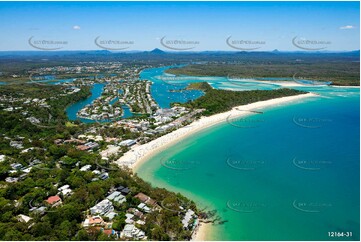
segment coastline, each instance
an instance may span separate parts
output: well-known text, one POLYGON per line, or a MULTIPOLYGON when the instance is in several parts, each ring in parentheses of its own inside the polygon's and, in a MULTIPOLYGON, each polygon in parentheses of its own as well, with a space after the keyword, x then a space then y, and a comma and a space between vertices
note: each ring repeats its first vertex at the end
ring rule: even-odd
POLYGON ((195 133, 217 124, 226 122, 229 117, 235 118, 244 117, 253 113, 247 110, 261 109, 291 102, 311 97, 315 97, 319 95, 312 93, 306 93, 308 94, 303 94, 272 99, 235 107, 231 110, 226 112, 217 114, 207 117, 202 117, 188 125, 171 132, 160 137, 145 144, 134 146, 114 163, 120 166, 129 166, 135 173, 143 163, 166 148, 195 133))
POLYGON ((211 228, 212 224, 208 223, 206 223, 200 222, 200 223, 197 228, 192 237, 191 241, 206 241, 210 239, 207 239, 207 235, 209 234, 212 229, 211 228))

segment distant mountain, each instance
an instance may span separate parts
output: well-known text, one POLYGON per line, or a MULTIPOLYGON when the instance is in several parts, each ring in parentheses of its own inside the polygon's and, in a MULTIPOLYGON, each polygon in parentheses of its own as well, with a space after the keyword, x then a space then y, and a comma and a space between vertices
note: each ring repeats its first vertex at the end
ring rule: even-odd
POLYGON ((356 62, 359 62, 360 50, 350 51, 320 51, 316 52, 312 51, 229 51, 200 51, 196 52, 186 51, 166 51, 156 48, 150 51, 128 51, 116 52, 105 50, 88 50, 66 51, 0 51, 0 68, 2 63, 7 63, 16 61, 21 62, 21 61, 32 62, 36 61, 40 63, 48 63, 45 65, 50 65, 50 63, 58 62, 76 63, 82 61, 132 61, 136 60, 160 62, 165 63, 191 63, 189 62, 197 63, 207 61, 221 61, 225 62, 230 61, 265 61, 280 60, 281 57, 283 61, 290 60, 301 60, 306 61, 307 59, 312 60, 329 58, 327 60, 332 60, 342 58, 356 62))
POLYGON ((155 54, 166 54, 166 52, 161 50, 157 48, 153 49, 153 50, 148 52, 148 53, 155 54))
POLYGON ((120 51, 98 50, 82 50, 60 51, 4 51, 0 51, 0 56, 59 56, 82 55, 118 55, 131 54, 135 55, 148 54, 165 54, 198 55, 240 55, 238 54, 251 55, 274 54, 276 53, 283 54, 307 54, 311 55, 316 54, 331 54, 356 55, 360 55, 360 50, 348 51, 329 51, 325 50, 321 51, 281 51, 277 49, 270 51, 219 51, 221 50, 210 51, 164 51, 158 48, 156 48, 150 51, 135 50, 131 51, 120 51))
POLYGON ((360 56, 360 50, 357 50, 349 52, 350 55, 360 56))
POLYGON ((106 50, 75 50, 73 51, 0 51, 0 56, 59 56, 78 55, 103 55, 112 54, 110 51, 106 50))

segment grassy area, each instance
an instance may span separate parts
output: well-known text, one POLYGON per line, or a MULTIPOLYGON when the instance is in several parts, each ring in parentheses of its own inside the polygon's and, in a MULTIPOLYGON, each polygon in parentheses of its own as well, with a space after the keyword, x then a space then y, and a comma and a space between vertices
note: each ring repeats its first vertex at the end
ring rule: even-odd
POLYGON ((74 127, 79 126, 75 124, 68 121, 68 122, 65 123, 65 126, 69 128, 72 127, 74 127))

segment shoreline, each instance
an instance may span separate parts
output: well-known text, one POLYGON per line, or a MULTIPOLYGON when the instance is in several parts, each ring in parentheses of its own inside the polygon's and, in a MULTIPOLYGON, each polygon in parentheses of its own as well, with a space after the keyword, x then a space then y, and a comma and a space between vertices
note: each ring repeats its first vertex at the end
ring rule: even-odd
MULTIPOLYGON (((211 230, 211 228, 212 224, 208 223, 200 222, 196 230, 192 236, 191 241, 207 241, 207 236, 211 230)), ((209 242, 209 239, 208 240, 209 242)))
POLYGON ((262 81, 257 80, 257 82, 265 84, 277 85, 283 87, 287 88, 290 87, 326 87, 324 86, 335 88, 360 88, 360 86, 351 86, 333 85, 326 85, 320 84, 310 85, 302 84, 292 81, 272 81, 260 80, 262 81))
MULTIPOLYGON (((248 116, 255 113, 250 112, 255 109, 261 109, 275 106, 313 97, 318 97, 319 95, 312 93, 307 93, 294 96, 290 96, 267 100, 239 106, 232 108, 232 110, 207 117, 202 117, 188 125, 162 136, 143 145, 135 145, 114 163, 120 166, 125 165, 131 168, 134 173, 147 161, 152 157, 158 154, 162 151, 183 139, 188 137, 207 128, 218 124, 227 122, 229 117, 236 118, 248 116), (246 111, 239 111, 239 109, 244 110, 246 111)), ((200 222, 192 236, 191 241, 209 241, 212 235, 212 224, 208 223, 200 222)))
POLYGON ((310 93, 290 96, 267 100, 239 106, 232 108, 232 110, 206 117, 202 117, 192 123, 162 136, 145 144, 139 145, 135 145, 114 163, 120 166, 128 166, 135 172, 139 169, 142 164, 150 158, 172 145, 187 137, 214 125, 226 122, 229 117, 236 118, 247 116, 254 113, 246 110, 261 109, 291 102, 307 98, 319 96, 316 94, 310 93), (240 112, 239 109, 245 110, 240 112))

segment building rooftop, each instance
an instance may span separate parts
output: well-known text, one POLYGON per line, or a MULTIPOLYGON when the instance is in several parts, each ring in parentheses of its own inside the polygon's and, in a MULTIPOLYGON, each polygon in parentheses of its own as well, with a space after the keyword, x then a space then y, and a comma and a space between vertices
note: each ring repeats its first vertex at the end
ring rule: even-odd
POLYGON ((52 205, 62 200, 61 199, 60 197, 56 195, 57 196, 51 196, 45 201, 49 204, 52 205))
POLYGON ((143 193, 138 193, 138 194, 134 196, 134 197, 139 199, 140 201, 145 202, 149 199, 151 198, 143 193))
POLYGON ((27 223, 28 222, 32 219, 31 217, 21 214, 19 215, 18 216, 18 221, 27 223))

